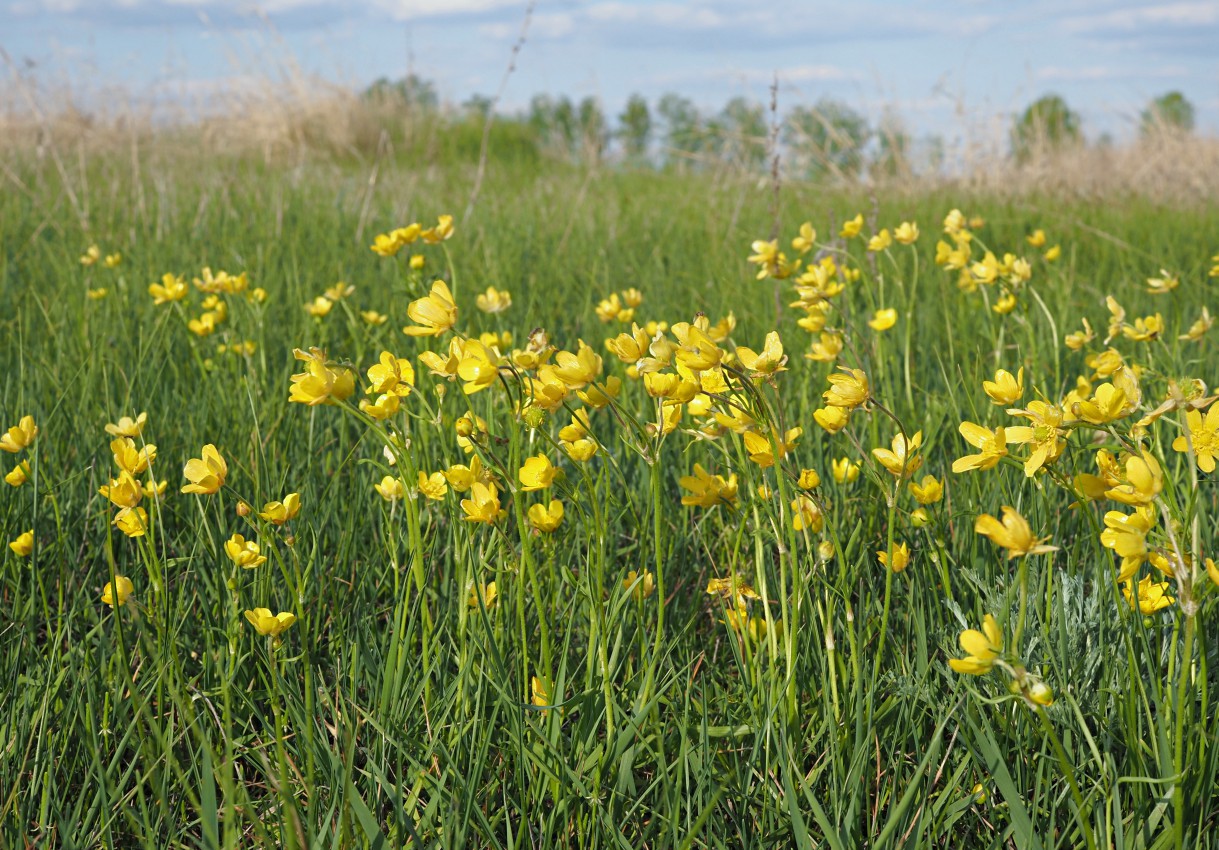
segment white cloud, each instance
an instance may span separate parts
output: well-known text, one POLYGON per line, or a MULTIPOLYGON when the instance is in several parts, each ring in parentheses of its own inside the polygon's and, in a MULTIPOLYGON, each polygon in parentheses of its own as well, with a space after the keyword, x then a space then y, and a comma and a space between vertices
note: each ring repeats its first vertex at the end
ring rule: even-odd
POLYGON ((516 7, 523 13, 527 4, 521 0, 376 0, 370 5, 398 20, 410 20, 426 18, 470 15, 491 12, 516 7))
POLYGON ((1146 27, 1184 28, 1213 25, 1219 22, 1219 0, 1205 0, 1198 2, 1159 3, 1092 15, 1071 17, 1063 21, 1063 27, 1068 33, 1083 34, 1107 32, 1124 32, 1137 34, 1146 27))
POLYGON ((1189 77, 1189 70, 1181 65, 1156 68, 1096 66, 1074 67, 1046 66, 1035 71, 1035 77, 1039 80, 1051 82, 1099 82, 1147 79, 1167 79, 1189 77))
MULTIPOLYGON (((566 38, 575 31, 576 22, 573 16, 567 13, 535 13, 530 20, 528 36, 552 39, 566 38)), ((479 33, 490 38, 499 39, 517 38, 521 31, 522 21, 510 23, 505 22, 484 24, 478 27, 479 33)))

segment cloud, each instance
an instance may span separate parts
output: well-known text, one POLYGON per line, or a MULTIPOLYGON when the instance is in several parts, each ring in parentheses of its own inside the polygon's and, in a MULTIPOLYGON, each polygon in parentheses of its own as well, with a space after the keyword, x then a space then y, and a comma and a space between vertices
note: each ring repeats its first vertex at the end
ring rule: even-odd
POLYGON ((1150 27, 1160 27, 1182 29, 1219 24, 1219 2, 1207 0, 1200 2, 1160 3, 1100 13, 1094 15, 1069 17, 1063 21, 1063 30, 1075 34, 1110 34, 1121 33, 1136 34, 1150 27))
POLYGON ((1183 66, 1175 65, 1156 68, 1097 66, 1071 67, 1049 66, 1037 69, 1034 75, 1039 81, 1056 82, 1104 82, 1152 79, 1163 79, 1184 78, 1189 76, 1189 70, 1183 66))
MULTIPOLYGON (((575 17, 569 13, 534 13, 530 20, 528 34, 529 38, 554 39, 562 39, 572 35, 578 26, 575 17)), ((493 39, 504 40, 517 38, 521 31, 523 19, 512 22, 497 22, 480 25, 478 31, 483 35, 493 39)))

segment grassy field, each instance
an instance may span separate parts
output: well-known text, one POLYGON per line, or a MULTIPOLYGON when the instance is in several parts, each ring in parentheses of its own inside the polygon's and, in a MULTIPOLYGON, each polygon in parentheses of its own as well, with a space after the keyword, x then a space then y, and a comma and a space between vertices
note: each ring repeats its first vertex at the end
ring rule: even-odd
POLYGON ((0 428, 10 428, 2 473, 27 463, 1 493, 0 637, 0 845, 119 847, 1174 847, 1208 845, 1219 820, 1219 766, 1212 699, 1216 683, 1215 475, 1203 471, 1219 437, 1196 412, 1219 377, 1214 332, 1183 340, 1212 298, 1219 207, 928 192, 868 194, 710 174, 492 167, 468 215, 473 169, 325 161, 268 166, 241 157, 205 160, 189 152, 9 160, 0 203, 0 428), (454 214, 452 238, 417 239, 389 258, 369 250, 377 235, 454 214), (961 422, 1009 429, 974 470, 961 422), (919 239, 868 251, 872 235, 916 221, 919 239), (771 238, 799 270, 749 263, 771 238), (186 297, 156 305, 148 286, 182 276, 186 297), (436 279, 445 279, 458 307, 419 309, 436 279), (475 300, 491 286, 512 296, 506 311, 485 314, 475 300), (861 370, 838 395, 823 398, 840 366, 861 370), (403 336, 426 315, 439 322, 439 336, 403 336), (296 617, 286 630, 254 616, 256 607, 296 617), (807 254, 790 244, 807 220, 817 231, 807 254), (970 251, 964 272, 936 262, 947 251, 970 251), (235 276, 201 292, 204 267, 235 276), (1131 605, 1118 571, 1145 581, 1131 605), (1012 508, 1030 529, 987 522, 1012 508), (208 444, 224 459, 227 475, 206 467, 208 444), (839 235, 858 212, 862 235, 839 235), (329 360, 293 359, 315 345, 329 360))

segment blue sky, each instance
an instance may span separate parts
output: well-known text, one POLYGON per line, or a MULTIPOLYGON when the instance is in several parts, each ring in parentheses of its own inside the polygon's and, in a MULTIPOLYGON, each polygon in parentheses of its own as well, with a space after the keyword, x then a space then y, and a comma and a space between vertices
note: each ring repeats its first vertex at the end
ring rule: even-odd
MULTIPOLYGON (((874 119, 889 107, 916 133, 974 134, 1050 90, 1061 94, 1082 114, 1088 135, 1132 136, 1140 109, 1156 94, 1179 89, 1195 104, 1200 130, 1219 131, 1219 0, 1172 2, 1100 2, 1096 0, 932 0, 921 2, 750 0, 538 0, 501 109, 520 109, 537 92, 599 97, 613 115, 633 91, 654 99, 668 90, 683 94, 709 110, 738 95, 766 101, 771 80, 778 73, 781 107, 812 103, 824 95, 848 101, 874 119)), ((143 96, 183 98, 278 73, 292 63, 312 74, 355 86, 412 71, 435 81, 443 97, 454 102, 496 91, 525 18, 526 3, 515 0, 265 0, 0 0, 0 45, 13 63, 48 86, 71 85, 87 103, 109 87, 143 96)))

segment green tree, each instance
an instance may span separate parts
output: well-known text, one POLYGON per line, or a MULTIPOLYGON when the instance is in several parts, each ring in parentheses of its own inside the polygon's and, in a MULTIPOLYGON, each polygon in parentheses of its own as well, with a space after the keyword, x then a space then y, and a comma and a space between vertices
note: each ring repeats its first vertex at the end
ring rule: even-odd
POLYGON ((575 151, 576 155, 594 161, 599 160, 603 153, 608 137, 608 124, 599 101, 590 95, 581 101, 578 108, 579 150, 575 151))
POLYGON ((715 121, 715 142, 718 154, 724 159, 749 169, 756 169, 765 165, 767 149, 768 130, 764 107, 743 97, 735 97, 727 103, 715 121))
POLYGON ((633 94, 628 100, 623 111, 618 117, 619 129, 617 134, 622 143, 625 155, 629 162, 640 163, 646 161, 649 141, 652 133, 652 120, 646 99, 638 94, 633 94))
POLYGON ((657 109, 664 126, 664 140, 666 164, 682 164, 691 162, 691 156, 702 151, 705 141, 703 119, 690 99, 672 93, 661 96, 657 109))
POLYGON ((891 111, 886 111, 882 118, 876 134, 878 140, 877 151, 870 168, 871 173, 891 179, 904 179, 913 175, 911 139, 898 115, 891 111))
POLYGON ((1036 152, 1055 149, 1078 143, 1081 139, 1081 121, 1078 113, 1070 109, 1065 100, 1057 94, 1047 94, 1031 104, 1015 122, 1011 134, 1012 151, 1018 161, 1025 161, 1036 152))
POLYGON ((392 81, 385 77, 379 78, 365 90, 364 95, 368 99, 381 102, 395 100, 407 106, 427 110, 435 110, 439 104, 439 98, 434 83, 415 74, 410 74, 396 81, 392 81))
POLYGON ((871 131, 865 118, 845 103, 824 97, 812 107, 796 107, 788 116, 783 129, 783 138, 798 172, 812 178, 828 176, 853 177, 861 171, 864 160, 864 149, 871 136, 871 131))
POLYGON ((1144 136, 1165 130, 1189 133, 1194 129, 1195 113, 1193 104, 1179 91, 1172 91, 1155 98, 1141 114, 1141 131, 1144 136))

